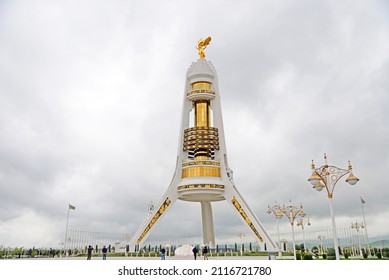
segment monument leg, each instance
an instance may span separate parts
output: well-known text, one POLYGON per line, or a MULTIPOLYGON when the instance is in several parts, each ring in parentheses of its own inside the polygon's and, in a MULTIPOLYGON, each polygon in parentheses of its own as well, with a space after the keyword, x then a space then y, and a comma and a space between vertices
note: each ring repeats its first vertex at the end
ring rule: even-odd
POLYGON ((212 210, 211 203, 209 202, 201 202, 202 217, 203 235, 203 240, 204 244, 208 245, 208 247, 213 248, 215 245, 215 240, 214 227, 212 210))
POLYGON ((228 202, 238 213, 244 223, 248 226, 250 230, 254 235, 258 242, 261 243, 265 242, 267 245, 267 251, 271 252, 275 252, 278 250, 276 245, 269 235, 267 233, 264 228, 262 224, 256 216, 251 210, 243 198, 236 189, 237 188, 233 187, 228 189, 228 193, 225 198, 228 202))
POLYGON ((142 244, 147 238, 151 233, 155 227, 155 225, 160 219, 167 211, 176 200, 176 196, 170 196, 168 191, 163 197, 160 202, 155 208, 147 217, 143 223, 138 229, 134 236, 132 238, 129 243, 129 252, 135 252, 137 248, 139 250, 142 244))

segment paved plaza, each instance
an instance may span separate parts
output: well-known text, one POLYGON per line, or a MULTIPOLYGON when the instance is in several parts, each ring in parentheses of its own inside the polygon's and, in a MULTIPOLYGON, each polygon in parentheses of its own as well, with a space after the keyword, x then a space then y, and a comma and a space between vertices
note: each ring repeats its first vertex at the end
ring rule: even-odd
MULTIPOLYGON (((269 260, 268 256, 212 256, 208 256, 208 260, 269 260)), ((155 256, 149 257, 148 256, 142 257, 124 257, 126 256, 118 257, 113 257, 107 256, 107 260, 142 260, 140 261, 147 260, 160 260, 160 257, 153 257, 155 256)), ((38 260, 86 260, 86 256, 79 257, 75 257, 71 256, 72 257, 66 257, 44 258, 22 258, 19 260, 33 260, 31 259, 38 260)), ((193 256, 175 256, 169 257, 167 255, 166 260, 180 261, 181 260, 193 260, 193 256)), ((102 260, 102 256, 94 256, 91 260, 102 260)), ((293 259, 293 256, 283 256, 282 259, 293 259)), ((196 260, 203 260, 203 256, 198 256, 196 260)))

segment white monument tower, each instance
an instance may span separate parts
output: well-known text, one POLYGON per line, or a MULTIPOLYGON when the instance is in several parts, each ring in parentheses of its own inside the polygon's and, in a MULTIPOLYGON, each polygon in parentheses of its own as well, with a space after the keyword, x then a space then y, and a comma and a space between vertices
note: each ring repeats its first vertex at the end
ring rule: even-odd
POLYGON ((200 58, 190 66, 187 72, 183 104, 176 168, 170 185, 160 201, 156 204, 154 209, 147 217, 130 241, 129 250, 134 251, 141 246, 153 229, 155 225, 167 211, 171 209, 174 202, 178 199, 185 201, 200 202, 202 214, 203 242, 213 249, 215 245, 215 236, 211 202, 226 200, 237 213, 259 243, 266 243, 268 251, 275 252, 279 249, 267 233, 259 220, 249 207, 235 186, 233 180, 232 170, 229 168, 225 141, 217 74, 215 69, 211 62, 206 60, 204 50, 212 39, 209 37, 204 40, 199 40, 197 48, 200 58))

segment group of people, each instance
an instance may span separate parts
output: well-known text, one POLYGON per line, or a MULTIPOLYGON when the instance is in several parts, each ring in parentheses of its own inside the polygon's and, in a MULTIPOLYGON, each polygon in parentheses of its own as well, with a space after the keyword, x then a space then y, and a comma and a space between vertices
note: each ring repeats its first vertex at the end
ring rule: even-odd
MULTIPOLYGON (((208 260, 207 253, 208 255, 208 247, 205 245, 202 250, 202 255, 203 253, 204 260, 208 260)), ((194 248, 192 250, 194 256, 194 260, 198 259, 197 258, 198 250, 196 246, 194 246, 194 248)))
MULTIPOLYGON (((202 254, 204 258, 204 260, 208 260, 208 255, 207 257, 208 251, 208 247, 205 245, 202 250, 202 254)), ((166 258, 166 252, 165 248, 163 248, 160 250, 161 256, 161 260, 165 260, 166 258)), ((194 246, 194 248, 192 250, 194 258, 195 261, 197 258, 198 250, 196 246, 194 246)))
MULTIPOLYGON (((90 244, 87 250, 87 260, 91 260, 92 254, 92 253, 94 249, 90 244)), ((108 249, 107 249, 104 245, 102 249, 101 253, 102 251, 103 260, 106 260, 107 254, 108 249)))
MULTIPOLYGON (((92 254, 92 253, 94 249, 90 244, 87 250, 87 260, 91 260, 92 254)), ((208 255, 208 247, 205 245, 202 250, 202 254, 204 258, 204 260, 208 260, 207 253, 208 255)), ((104 246, 103 245, 102 252, 103 260, 106 260, 107 254, 108 249, 104 246)), ((165 248, 162 248, 160 252, 161 252, 161 260, 165 260, 166 258, 166 252, 165 248)), ((192 249, 192 251, 194 256, 194 260, 198 259, 197 258, 198 250, 196 246, 192 249)))

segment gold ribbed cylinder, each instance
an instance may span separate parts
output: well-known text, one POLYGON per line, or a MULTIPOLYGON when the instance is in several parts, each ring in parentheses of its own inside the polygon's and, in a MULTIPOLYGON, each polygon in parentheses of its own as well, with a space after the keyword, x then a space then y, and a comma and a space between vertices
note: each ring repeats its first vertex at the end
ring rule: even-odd
POLYGON ((205 100, 200 100, 195 102, 195 127, 209 127, 210 123, 209 108, 209 102, 205 100))
POLYGON ((221 177, 220 167, 198 166, 193 166, 195 167, 186 168, 182 170, 182 178, 195 177, 221 177))
POLYGON ((211 89, 211 83, 207 82, 197 82, 192 84, 192 89, 211 89))
MULTIPOLYGON (((199 127, 208 128, 210 125, 210 102, 207 100, 198 100, 194 102, 195 112, 195 127, 199 127)), ((208 148, 204 147, 195 149, 195 159, 208 159, 210 156, 208 148)), ((209 90, 211 89, 211 83, 207 82, 197 82, 192 84, 192 90, 204 89, 209 90)), ((186 171, 190 174, 195 174, 199 173, 203 174, 207 174, 211 171, 205 171, 202 169, 195 171, 186 171)), ((199 176, 215 176, 213 175, 189 175, 186 177, 199 176)), ((182 177, 184 178, 184 169, 182 177)), ((219 175, 215 177, 220 177, 220 175, 219 175)), ((219 172, 220 174, 220 169, 219 172)))

